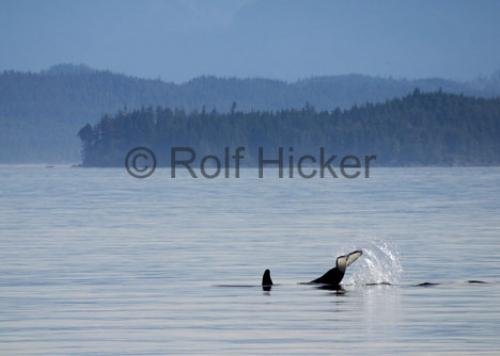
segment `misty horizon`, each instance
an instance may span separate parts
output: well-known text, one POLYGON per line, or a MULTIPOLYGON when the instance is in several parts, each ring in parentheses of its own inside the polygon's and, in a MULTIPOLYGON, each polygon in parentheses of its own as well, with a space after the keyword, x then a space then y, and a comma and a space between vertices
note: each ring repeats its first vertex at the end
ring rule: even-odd
POLYGON ((463 81, 490 75, 500 68, 500 50, 496 44, 500 34, 500 23, 497 18, 500 11, 500 3, 493 1, 472 2, 460 1, 389 1, 377 3, 368 2, 318 1, 313 6, 307 2, 293 1, 219 0, 214 2, 190 1, 106 1, 68 2, 57 0, 40 2, 27 1, 4 1, 0 19, 0 50, 7 55, 0 57, 0 70, 40 71, 58 63, 84 63, 91 67, 137 77, 181 83, 200 76, 211 75, 218 77, 267 78, 291 82, 312 77, 352 74, 412 79, 437 77, 463 81))
POLYGON ((210 73, 203 73, 181 81, 177 81, 169 80, 160 76, 152 77, 140 76, 123 72, 117 71, 112 68, 99 68, 93 67, 85 63, 73 63, 68 62, 64 63, 56 63, 47 67, 36 70, 12 68, 0 69, 0 73, 16 72, 20 73, 47 74, 52 72, 60 74, 64 74, 80 72, 81 73, 87 72, 92 73, 106 72, 135 79, 160 81, 164 83, 170 83, 178 85, 187 84, 195 80, 206 78, 214 78, 220 80, 267 80, 285 83, 286 84, 293 84, 315 79, 342 77, 362 77, 385 80, 404 81, 409 81, 432 80, 436 79, 459 83, 465 83, 483 80, 495 80, 500 77, 500 67, 492 72, 467 79, 455 79, 447 77, 430 76, 424 77, 409 77, 397 76, 389 74, 385 75, 377 75, 365 73, 354 72, 350 72, 334 74, 314 74, 289 80, 278 78, 258 76, 217 75, 210 73))

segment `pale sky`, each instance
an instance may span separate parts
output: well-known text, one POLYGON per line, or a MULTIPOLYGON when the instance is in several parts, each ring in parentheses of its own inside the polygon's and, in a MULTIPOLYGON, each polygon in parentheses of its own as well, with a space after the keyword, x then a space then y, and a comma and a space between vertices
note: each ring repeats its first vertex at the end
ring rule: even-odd
POLYGON ((426 0, 335 1, 327 0, 304 1, 290 0, 217 0, 207 1, 113 0, 109 1, 87 0, 83 1, 51 0, 0 0, 0 70, 10 69, 38 71, 59 63, 82 63, 100 69, 106 69, 136 76, 179 82, 201 75, 278 78, 290 81, 311 76, 356 73, 384 76, 416 78, 437 76, 462 80, 490 74, 500 68, 500 1, 426 0))

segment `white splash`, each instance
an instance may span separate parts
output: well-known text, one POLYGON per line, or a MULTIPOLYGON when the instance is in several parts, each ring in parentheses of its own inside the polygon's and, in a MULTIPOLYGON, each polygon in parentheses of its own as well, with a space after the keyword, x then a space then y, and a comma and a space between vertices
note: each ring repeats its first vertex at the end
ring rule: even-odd
POLYGON ((374 283, 378 284, 383 283, 398 284, 400 280, 403 271, 398 251, 393 245, 385 241, 373 241, 362 247, 363 255, 360 259, 349 268, 344 279, 344 284, 355 285, 364 285, 374 283))

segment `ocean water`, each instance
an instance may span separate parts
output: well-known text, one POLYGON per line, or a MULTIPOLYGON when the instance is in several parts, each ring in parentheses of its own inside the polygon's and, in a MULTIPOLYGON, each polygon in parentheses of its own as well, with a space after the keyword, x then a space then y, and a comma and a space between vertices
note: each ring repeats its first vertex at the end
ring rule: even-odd
POLYGON ((0 166, 0 355, 35 354, 243 354, 365 354, 396 353, 499 354, 500 345, 500 168, 375 168, 370 179, 276 179, 271 172, 260 180, 255 169, 244 170, 242 179, 215 179, 169 178, 169 169, 158 169, 152 177, 142 180, 129 177, 123 169, 82 169, 57 166, 51 169, 41 166, 0 166), (311 280, 333 266, 336 256, 360 247, 365 254, 347 270, 342 291, 326 290, 298 283, 311 280), (260 289, 261 274, 268 267, 276 284, 269 293, 260 289))

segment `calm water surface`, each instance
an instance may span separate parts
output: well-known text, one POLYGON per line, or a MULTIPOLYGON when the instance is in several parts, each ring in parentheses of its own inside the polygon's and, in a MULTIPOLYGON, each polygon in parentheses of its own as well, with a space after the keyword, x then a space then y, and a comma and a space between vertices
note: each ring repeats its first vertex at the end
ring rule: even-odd
POLYGON ((129 177, 123 169, 77 169, 65 167, 0 166, 0 354, 178 354, 190 352, 201 354, 245 353, 260 354, 438 353, 498 353, 500 349, 500 168, 445 168, 375 169, 371 179, 256 179, 257 170, 245 171, 242 179, 171 179, 165 168, 144 181, 129 177), (298 284, 318 276, 333 265, 335 256, 358 247, 366 254, 347 271, 343 294, 298 284), (259 285, 262 272, 269 267, 277 285, 269 292, 263 292, 259 285), (425 281, 439 284, 428 287, 414 286, 425 281), (393 285, 365 285, 387 281, 393 285), (466 282, 479 279, 487 284, 466 282))

